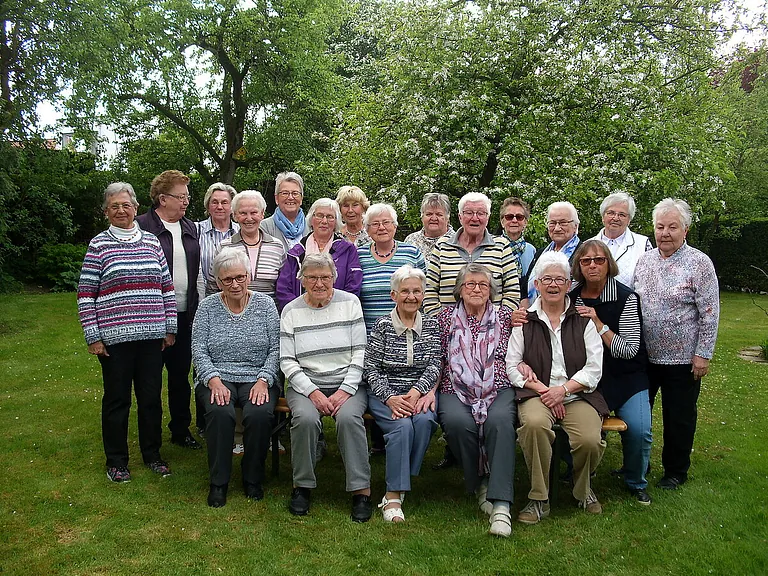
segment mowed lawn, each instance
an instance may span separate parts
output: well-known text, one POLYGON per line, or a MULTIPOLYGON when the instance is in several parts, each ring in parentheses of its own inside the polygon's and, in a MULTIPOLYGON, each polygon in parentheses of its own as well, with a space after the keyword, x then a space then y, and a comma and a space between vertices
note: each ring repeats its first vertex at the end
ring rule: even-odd
MULTIPOLYGON (((563 487, 551 517, 536 526, 515 525, 508 541, 487 536, 487 521, 464 491, 459 470, 436 472, 430 468, 440 457, 443 446, 434 438, 421 475, 405 502, 406 524, 386 525, 377 511, 369 524, 354 524, 349 518, 349 498, 343 491, 343 471, 331 424, 325 423, 331 450, 318 467, 318 487, 309 517, 293 518, 286 509, 291 487, 289 456, 282 459, 279 479, 267 478, 263 502, 248 502, 241 493, 239 468, 234 470, 227 507, 214 510, 206 506, 207 468, 205 451, 190 452, 172 445, 165 427, 163 453, 174 473, 167 479, 157 478, 142 465, 137 443, 135 407, 131 415, 130 439, 132 483, 113 485, 106 480, 100 430, 101 375, 97 360, 86 353, 73 294, 0 296, 0 574, 65 575, 108 574, 388 574, 580 574, 627 575, 768 574, 768 366, 739 360, 738 350, 768 339, 768 317, 743 294, 723 294, 719 342, 710 375, 704 380, 690 481, 677 492, 662 492, 653 486, 660 476, 660 417, 656 419, 649 507, 639 506, 608 471, 620 465, 621 452, 618 434, 609 434, 607 452, 592 484, 604 507, 602 516, 592 517, 577 509, 568 489, 563 487)), ((518 449, 515 512, 525 504, 528 489, 527 472, 518 449)), ((372 458, 374 500, 384 493, 384 458, 372 458)), ((768 309, 768 296, 758 302, 768 309)))

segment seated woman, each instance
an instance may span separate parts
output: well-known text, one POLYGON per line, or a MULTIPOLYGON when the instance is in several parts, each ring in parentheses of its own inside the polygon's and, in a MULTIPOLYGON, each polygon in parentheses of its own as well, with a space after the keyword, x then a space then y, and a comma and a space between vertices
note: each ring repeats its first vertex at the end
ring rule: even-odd
POLYGON ((615 279, 620 270, 607 245, 599 240, 592 239, 581 244, 574 255, 573 277, 579 283, 570 294, 580 315, 593 321, 604 344, 603 373, 598 388, 606 401, 608 408, 628 424, 628 429, 621 433, 624 459, 622 471, 626 485, 641 504, 648 505, 652 502, 646 490, 647 486, 646 473, 649 461, 652 441, 650 404, 648 393, 649 383, 646 369, 647 357, 642 330, 642 318, 638 295, 615 279))
POLYGON ((352 493, 352 520, 362 523, 370 519, 372 508, 370 496, 370 469, 363 416, 367 406, 367 392, 361 384, 366 340, 365 327, 359 300, 356 296, 333 287, 337 276, 336 267, 330 253, 307 254, 303 260, 299 274, 304 293, 284 307, 280 323, 280 365, 287 383, 286 398, 292 414, 290 433, 294 487, 289 507, 291 514, 302 516, 308 513, 310 505, 310 490, 316 487, 315 467, 317 459, 316 447, 322 427, 322 416, 330 416, 335 418, 338 443, 346 473, 346 490, 352 493))
POLYGON ((530 475, 529 501, 518 516, 518 521, 532 525, 549 515, 549 471, 554 437, 553 424, 558 421, 569 436, 574 463, 574 496, 586 511, 597 514, 603 510, 590 486, 590 474, 597 468, 606 445, 601 436, 602 418, 608 411, 600 393, 595 391, 602 374, 603 346, 594 324, 587 318, 581 317, 566 295, 571 285, 568 257, 553 251, 542 255, 534 266, 535 286, 539 296, 527 312, 527 323, 512 330, 506 360, 507 371, 513 384, 518 388, 519 439, 530 475))
POLYGON ((332 257, 337 273, 333 287, 359 296, 362 279, 362 272, 356 247, 342 238, 338 233, 341 228, 341 217, 338 204, 332 199, 322 198, 315 201, 308 212, 307 219, 312 232, 293 247, 288 253, 277 279, 276 294, 278 309, 282 310, 287 304, 302 294, 302 285, 298 273, 305 255, 327 253, 332 257))
POLYGON ((277 373, 279 354, 279 317, 271 297, 246 289, 250 279, 248 255, 238 248, 224 248, 213 260, 213 274, 222 292, 208 297, 200 305, 195 317, 192 333, 192 355, 197 374, 196 392, 198 400, 206 406, 205 416, 210 482, 208 505, 212 507, 225 506, 232 465, 232 446, 235 433, 235 406, 242 408, 244 451, 242 463, 243 486, 247 498, 258 500, 263 498, 264 465, 270 441, 274 408, 278 400, 277 373))
POLYGON ((380 505, 385 522, 403 522, 402 501, 406 492, 411 490, 411 476, 418 476, 432 434, 437 427, 435 389, 440 372, 441 358, 439 333, 436 319, 423 316, 419 310, 423 301, 426 277, 423 271, 406 264, 395 271, 391 279, 391 298, 397 304, 389 315, 381 317, 373 327, 367 344, 364 367, 364 378, 369 388, 368 409, 384 432, 386 455, 386 481, 387 491, 380 505))
POLYGON ((481 510, 490 515, 490 534, 507 538, 511 533, 511 503, 513 499, 513 481, 515 462, 515 420, 516 416, 515 393, 507 376, 504 363, 511 324, 511 311, 504 307, 497 310, 490 301, 499 291, 491 272, 483 265, 471 263, 462 267, 458 274, 454 294, 457 304, 443 309, 438 315, 443 363, 439 386, 438 413, 449 446, 463 468, 466 489, 477 496, 481 510))

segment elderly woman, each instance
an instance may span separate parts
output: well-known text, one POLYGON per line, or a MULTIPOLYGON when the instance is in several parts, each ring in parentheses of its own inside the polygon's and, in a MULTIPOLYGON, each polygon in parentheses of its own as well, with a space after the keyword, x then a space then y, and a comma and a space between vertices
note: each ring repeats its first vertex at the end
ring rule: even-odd
POLYGON ((298 273, 305 255, 323 253, 328 253, 333 260, 337 271, 334 287, 359 296, 362 279, 362 273, 356 247, 337 234, 341 226, 341 217, 337 202, 328 198, 322 198, 315 201, 308 212, 307 219, 312 232, 290 250, 280 271, 277 282, 277 303, 280 310, 304 292, 298 273))
POLYGON ((653 210, 654 231, 657 248, 642 255, 635 270, 635 289, 639 296, 643 312, 643 329, 649 357, 648 375, 650 382, 649 394, 652 406, 658 390, 662 393, 663 441, 662 461, 665 474, 656 486, 665 489, 675 489, 687 480, 697 418, 697 400, 700 392, 701 378, 707 374, 715 346, 719 319, 719 295, 718 282, 712 262, 705 254, 687 244, 686 238, 692 219, 690 206, 684 200, 667 198, 658 203, 653 210))
POLYGON ((468 491, 476 495, 481 510, 490 516, 490 534, 507 538, 511 533, 511 503, 513 499, 513 481, 515 462, 515 433, 514 424, 516 417, 515 393, 507 376, 504 363, 511 324, 511 311, 505 307, 497 308, 491 303, 499 288, 490 271, 483 265, 473 263, 463 266, 458 274, 454 294, 457 304, 443 309, 438 315, 443 363, 439 386, 438 412, 448 444, 463 468, 465 485, 468 491))
POLYGON ((127 440, 132 384, 136 395, 140 446, 144 463, 154 472, 163 476, 170 476, 170 470, 159 454, 162 441, 162 349, 174 344, 177 322, 176 304, 170 272, 159 240, 153 235, 140 229, 134 220, 139 205, 132 185, 122 182, 109 184, 104 193, 103 210, 110 224, 109 229, 93 238, 89 245, 82 268, 78 289, 78 311, 89 353, 97 356, 101 365, 104 391, 102 401, 102 432, 108 479, 114 482, 127 482, 131 479, 128 467, 129 453, 127 440))
POLYGON ((580 315, 592 320, 603 343, 603 373, 598 388, 610 409, 628 424, 628 429, 622 433, 623 461, 622 473, 627 487, 641 505, 650 505, 651 499, 647 492, 646 472, 650 458, 652 438, 650 405, 648 395, 647 357, 642 330, 642 317, 638 295, 616 280, 620 270, 608 247, 601 240, 590 239, 581 244, 574 255, 573 276, 578 283, 569 294, 580 315))
POLYGON ((441 364, 441 355, 438 325, 436 319, 424 317, 419 310, 423 300, 426 277, 422 270, 404 264, 391 276, 391 297, 396 305, 389 315, 379 318, 370 334, 366 350, 364 376, 369 391, 368 408, 384 432, 386 451, 386 493, 380 505, 385 522, 404 522, 402 502, 406 492, 411 490, 411 476, 417 476, 432 435, 437 426, 435 392, 441 364))
POLYGON ((524 234, 530 215, 529 205, 519 197, 510 197, 505 199, 500 209, 500 221, 503 231, 503 235, 509 242, 513 252, 518 261, 521 278, 528 274, 534 258, 536 250, 534 246, 525 240, 524 234))
POLYGON ((368 243, 370 239, 363 226, 363 217, 370 205, 370 203, 366 196, 360 188, 356 186, 342 186, 337 193, 336 202, 340 208, 341 214, 344 224, 341 228, 340 233, 344 239, 356 246, 362 246, 368 243))
MULTIPOLYGON (((246 190, 235 196, 232 205, 233 215, 240 228, 239 232, 235 234, 228 240, 222 242, 220 248, 234 247, 240 250, 247 256, 249 277, 248 289, 275 298, 277 278, 286 256, 283 243, 260 228, 266 208, 266 202, 260 192, 253 190, 246 190)), ((217 282, 217 286, 209 285, 209 294, 216 292, 220 289, 217 282)))
POLYGON ((429 193, 424 195, 421 205, 420 215, 423 226, 421 230, 408 235, 403 242, 416 246, 422 253, 427 262, 438 239, 446 234, 453 234, 454 231, 450 223, 451 206, 449 197, 445 194, 435 193, 429 193))
POLYGON ((518 515, 518 521, 532 525, 549 515, 549 470, 555 433, 551 427, 558 421, 569 436, 574 465, 574 483, 573 494, 580 506, 590 513, 602 513, 602 507, 590 486, 590 475, 598 466, 606 444, 601 437, 602 419, 608 412, 605 402, 596 389, 602 375, 603 344, 593 322, 579 314, 567 295, 571 285, 569 260, 564 254, 552 251, 540 257, 534 268, 535 282, 539 297, 527 313, 527 323, 513 329, 506 358, 507 371, 513 384, 518 388, 519 438, 530 476, 529 502, 518 515))
POLYGON ((594 239, 599 240, 606 244, 618 266, 619 271, 616 276, 616 280, 632 289, 634 284, 634 271, 639 258, 647 251, 653 248, 649 238, 631 231, 628 227, 634 217, 636 209, 635 201, 627 193, 620 192, 608 195, 600 204, 600 212, 604 227, 594 239))
POLYGON ((210 480, 210 488, 207 501, 210 507, 225 506, 232 465, 232 446, 235 433, 235 406, 242 408, 244 451, 242 463, 242 479, 246 497, 255 500, 263 499, 264 464, 269 446, 274 408, 280 393, 277 384, 277 371, 279 356, 279 320, 276 308, 270 297, 248 289, 250 262, 243 250, 226 248, 216 256, 213 263, 213 273, 222 292, 205 299, 200 305, 193 326, 192 344, 194 364, 198 374, 196 396, 206 407, 206 434, 210 480))
POLYGON ((397 213, 391 205, 378 203, 371 205, 365 215, 364 223, 371 240, 369 245, 358 247, 358 254, 363 276, 360 294, 366 328, 369 333, 378 318, 387 315, 394 308, 390 295, 390 284, 392 273, 403 265, 408 264, 425 271, 425 260, 419 249, 412 245, 395 241, 395 235, 398 225, 397 213))
POLYGON ((542 255, 549 252, 558 252, 564 254, 570 261, 580 242, 578 235, 579 223, 580 223, 578 213, 574 205, 569 202, 554 202, 547 207, 547 231, 551 241, 547 246, 537 250, 527 276, 521 284, 527 285, 528 291, 527 297, 521 303, 521 308, 526 308, 536 298, 537 292, 534 282, 536 278, 535 273, 535 264, 542 255))
POLYGON ((215 286, 215 280, 212 276, 212 263, 219 246, 224 240, 228 239, 239 230, 239 225, 232 222, 232 201, 237 193, 234 187, 218 182, 211 185, 207 190, 204 197, 204 205, 208 218, 196 223, 200 248, 200 272, 197 282, 197 286, 200 300, 211 293, 207 289, 208 285, 215 286))
POLYGON ((292 413, 290 434, 292 447, 293 489, 289 509, 292 514, 302 516, 308 513, 310 506, 310 490, 316 487, 315 465, 317 457, 316 448, 324 415, 335 418, 338 443, 346 473, 346 490, 352 493, 352 520, 358 522, 369 521, 372 511, 370 492, 370 470, 363 417, 367 404, 367 392, 361 384, 366 337, 361 307, 356 296, 333 287, 338 272, 330 253, 322 253, 305 255, 299 274, 304 293, 283 308, 280 325, 281 337, 280 365, 287 382, 286 399, 292 413))

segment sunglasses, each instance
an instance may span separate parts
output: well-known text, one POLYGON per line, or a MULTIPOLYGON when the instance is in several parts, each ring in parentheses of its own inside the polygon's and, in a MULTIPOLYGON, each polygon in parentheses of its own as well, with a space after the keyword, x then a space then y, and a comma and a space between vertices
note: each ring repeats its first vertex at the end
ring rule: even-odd
POLYGON ((510 222, 514 220, 520 221, 524 221, 527 217, 523 214, 506 214, 502 217, 507 221, 510 222))
POLYGON ((580 264, 584 266, 589 266, 593 262, 598 265, 602 265, 606 263, 607 258, 603 256, 596 257, 584 257, 579 259, 580 264))

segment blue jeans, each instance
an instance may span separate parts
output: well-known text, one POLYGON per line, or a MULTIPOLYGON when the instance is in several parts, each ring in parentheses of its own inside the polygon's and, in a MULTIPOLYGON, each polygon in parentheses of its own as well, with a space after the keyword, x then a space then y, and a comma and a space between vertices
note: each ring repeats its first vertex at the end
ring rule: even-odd
POLYGON ((615 410, 616 415, 627 423, 627 430, 621 433, 622 438, 624 479, 629 489, 645 489, 647 485, 646 474, 650 457, 652 440, 651 423, 651 411, 648 390, 644 390, 637 393, 630 398, 620 407, 615 410))
POLYGON ((411 476, 418 476, 426 452, 432 435, 437 427, 437 418, 436 413, 432 411, 416 414, 410 417, 393 420, 391 409, 377 397, 369 393, 368 404, 368 409, 384 433, 386 456, 386 469, 385 476, 387 491, 395 492, 411 490, 411 476))

